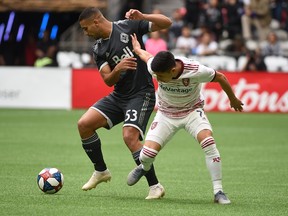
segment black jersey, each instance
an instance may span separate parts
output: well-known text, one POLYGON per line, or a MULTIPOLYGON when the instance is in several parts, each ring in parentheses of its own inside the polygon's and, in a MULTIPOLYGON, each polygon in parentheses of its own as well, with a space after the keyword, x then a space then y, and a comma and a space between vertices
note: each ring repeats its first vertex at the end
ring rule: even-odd
MULTIPOLYGON (((132 52, 133 48, 131 41, 131 34, 136 33, 138 41, 143 49, 145 48, 141 37, 149 31, 149 22, 144 20, 140 21, 132 20, 121 20, 116 22, 113 22, 111 36, 107 39, 101 39, 97 40, 93 48, 94 58, 99 70, 104 66, 108 64, 112 70, 123 58, 128 57, 136 57, 135 53, 132 52)), ((148 72, 146 64, 137 56, 137 71, 126 71, 121 73, 119 81, 114 85, 114 94, 120 97, 126 98, 134 95, 138 92, 144 90, 150 91, 150 93, 152 89, 154 92, 154 87, 152 77, 148 72)))

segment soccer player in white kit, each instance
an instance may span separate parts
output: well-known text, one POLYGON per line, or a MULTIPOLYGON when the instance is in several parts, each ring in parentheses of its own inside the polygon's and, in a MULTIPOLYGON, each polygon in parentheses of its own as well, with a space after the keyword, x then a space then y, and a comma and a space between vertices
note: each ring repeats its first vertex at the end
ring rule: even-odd
POLYGON ((149 170, 158 153, 179 129, 183 128, 197 140, 205 154, 206 164, 212 180, 214 195, 214 202, 221 204, 230 204, 231 202, 223 191, 222 182, 222 169, 220 154, 216 147, 216 143, 213 137, 211 125, 203 110, 204 102, 204 98, 201 92, 201 87, 202 83, 213 82, 218 82, 229 98, 231 107, 240 112, 243 110, 243 104, 235 95, 225 75, 201 64, 197 61, 183 57, 175 58, 173 54, 168 51, 161 51, 155 57, 141 48, 135 35, 131 35, 134 51, 143 61, 147 63, 148 70, 151 74, 156 75, 159 84, 158 91, 158 98, 157 102, 158 110, 146 136, 145 143, 140 155, 141 164, 130 172, 127 179, 127 184, 131 186, 137 183, 142 176, 149 170))

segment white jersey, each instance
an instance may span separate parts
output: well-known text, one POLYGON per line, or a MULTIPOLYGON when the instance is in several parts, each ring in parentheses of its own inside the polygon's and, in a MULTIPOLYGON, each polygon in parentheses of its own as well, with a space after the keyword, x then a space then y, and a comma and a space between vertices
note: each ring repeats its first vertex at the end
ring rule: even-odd
MULTIPOLYGON (((194 110, 198 108, 203 108, 204 104, 204 97, 201 92, 202 84, 203 83, 211 82, 214 79, 216 72, 214 69, 204 66, 195 60, 182 57, 175 57, 175 61, 180 61, 182 65, 182 69, 178 77, 167 83, 162 82, 158 81, 157 102, 158 111, 162 112, 165 116, 173 118, 182 118, 186 116, 194 110)), ((149 73, 153 74, 151 67, 151 63, 154 58, 150 58, 147 63, 149 73)))

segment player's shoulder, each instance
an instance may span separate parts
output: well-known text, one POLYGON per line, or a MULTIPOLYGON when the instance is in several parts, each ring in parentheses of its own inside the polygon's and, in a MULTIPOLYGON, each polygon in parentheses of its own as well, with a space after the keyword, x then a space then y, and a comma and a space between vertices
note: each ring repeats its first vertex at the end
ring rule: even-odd
POLYGON ((120 20, 112 22, 115 23, 113 24, 121 28, 125 29, 129 28, 130 29, 134 27, 135 28, 139 28, 139 26, 144 26, 148 25, 149 21, 145 20, 137 20, 123 19, 125 20, 120 20))
POLYGON ((98 39, 98 41, 97 39, 92 47, 93 52, 96 53, 98 52, 99 48, 101 45, 103 41, 102 39, 98 39))
POLYGON ((123 27, 127 26, 136 25, 140 22, 138 20, 134 20, 124 19, 122 20, 114 21, 113 23, 116 25, 123 27))
POLYGON ((113 23, 117 25, 128 25, 129 21, 128 19, 126 19, 122 20, 114 21, 113 23))

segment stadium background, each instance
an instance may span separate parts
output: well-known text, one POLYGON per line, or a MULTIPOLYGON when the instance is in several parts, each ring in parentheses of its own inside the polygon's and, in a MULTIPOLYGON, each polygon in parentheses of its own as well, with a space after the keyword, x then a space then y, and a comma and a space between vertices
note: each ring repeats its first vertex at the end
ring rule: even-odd
MULTIPOLYGON (((128 8, 136 8, 148 13, 161 12, 175 20, 173 15, 176 10, 183 15, 180 20, 189 25, 187 13, 192 10, 186 7, 201 7, 204 14, 208 9, 202 9, 211 2, 205 0, 159 1, 155 0, 145 1, 92 0, 88 1, 59 1, 55 0, 47 1, 28 0, 22 1, 2 0, 0 8, 0 65, 0 108, 57 108, 64 109, 87 108, 95 101, 109 93, 112 89, 105 86, 99 75, 91 57, 91 47, 94 41, 83 35, 77 20, 80 13, 87 6, 98 6, 110 20, 122 19, 128 8), (38 42, 42 40, 45 32, 49 32, 49 38, 57 48, 55 55, 55 64, 47 65, 34 55, 38 42), (49 86, 54 86, 54 92, 49 86)), ((283 49, 281 55, 275 56, 263 56, 267 70, 253 70, 242 69, 249 53, 256 50, 263 43, 255 36, 252 40, 246 41, 245 48, 247 52, 239 55, 232 53, 225 53, 225 48, 233 40, 223 33, 228 31, 224 24, 225 6, 230 1, 222 0, 218 1, 223 23, 221 37, 217 40, 218 46, 217 52, 207 56, 185 53, 171 45, 171 36, 167 44, 168 49, 175 54, 195 58, 204 64, 226 73, 231 80, 236 92, 246 105, 246 112, 288 112, 287 86, 286 82, 288 74, 287 43, 288 36, 287 31, 287 3, 283 1, 270 1, 270 11, 272 19, 270 26, 272 31, 277 33, 280 40, 280 45, 283 49), (246 83, 241 87, 240 82, 246 83)), ((206 106, 207 111, 230 111, 229 104, 221 105, 221 97, 215 97, 218 99, 209 100, 210 104, 206 106)), ((191 35, 196 38, 202 28, 200 24, 191 29, 191 35)), ((243 12, 243 8, 247 1, 237 1, 240 17, 243 12)), ((214 85, 208 84, 204 90, 204 94, 207 88, 221 94, 220 90, 214 85)))
MULTIPOLYGON (((288 75, 285 64, 278 64, 279 57, 275 62, 270 62, 273 67, 270 71, 239 71, 237 62, 228 58, 229 65, 225 55, 219 53, 216 59, 202 58, 203 62, 224 72, 229 78, 236 92, 245 103, 245 113, 231 112, 225 94, 214 84, 205 85, 204 90, 208 100, 206 105, 207 115, 213 126, 214 134, 223 162, 223 181, 225 190, 233 204, 229 206, 214 205, 211 184, 205 164, 202 150, 194 140, 183 130, 176 135, 155 162, 158 177, 167 190, 164 199, 148 202, 144 198, 147 194, 147 185, 144 179, 131 188, 126 185, 126 176, 135 165, 127 148, 123 145, 121 124, 110 130, 98 130, 103 143, 103 151, 113 177, 109 184, 102 184, 94 190, 86 193, 81 190, 82 184, 86 182, 92 171, 90 161, 83 152, 77 129, 77 121, 89 106, 104 95, 108 94, 112 89, 105 86, 94 66, 86 65, 92 41, 84 37, 77 23, 78 16, 82 9, 88 6, 102 4, 101 8, 111 20, 119 19, 128 6, 139 2, 145 12, 149 13, 158 7, 169 17, 175 8, 185 7, 185 3, 206 2, 205 0, 148 0, 138 1, 110 0, 106 1, 94 0, 0 0, 0 53, 10 53, 13 47, 20 48, 31 31, 37 40, 44 29, 54 30, 60 54, 64 57, 57 67, 38 67, 24 65, 23 60, 9 65, 0 65, 0 215, 92 215, 159 216, 192 215, 239 216, 288 215, 287 202, 287 181, 288 175, 287 168, 288 136, 287 131, 288 113, 288 75), (36 182, 37 173, 45 167, 57 167, 63 172, 65 180, 63 189, 55 195, 47 196, 38 189, 36 182), (14 35, 17 40, 18 31, 20 40, 8 45, 10 35, 14 35)), ((285 25, 276 30, 285 38, 285 25)), ((281 8, 287 12, 285 4, 281 8)), ((282 56, 287 62, 287 55, 282 56)), ((288 1, 272 1, 283 3, 288 1)), ((23 59, 24 52, 20 53, 23 59)), ((287 23, 287 19, 281 22, 287 23)))

